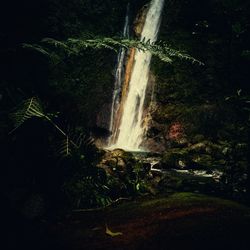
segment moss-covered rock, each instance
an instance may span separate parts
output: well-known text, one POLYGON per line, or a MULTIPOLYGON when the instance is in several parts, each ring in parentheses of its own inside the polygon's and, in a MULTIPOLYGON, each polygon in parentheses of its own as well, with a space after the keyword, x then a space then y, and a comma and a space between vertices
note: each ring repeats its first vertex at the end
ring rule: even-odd
POLYGON ((164 153, 160 162, 160 166, 165 169, 175 168, 178 169, 208 169, 221 168, 226 164, 225 147, 217 143, 214 143, 208 140, 199 142, 194 144, 189 143, 185 139, 185 143, 181 144, 180 141, 176 140, 171 142, 170 147, 164 153))
POLYGON ((121 149, 116 149, 112 151, 107 151, 103 156, 98 166, 99 167, 103 168, 107 173, 116 176, 124 176, 128 174, 132 171, 132 167, 135 163, 135 160, 132 154, 121 149))
POLYGON ((177 168, 181 169, 190 167, 190 157, 188 148, 181 148, 183 149, 177 148, 173 148, 175 149, 171 149, 164 153, 162 158, 161 163, 162 168, 168 169, 171 168, 177 168))
POLYGON ((192 161, 194 164, 195 165, 200 167, 201 168, 212 168, 216 166, 214 165, 215 161, 212 157, 211 155, 205 154, 197 154, 192 156, 192 161))
POLYGON ((101 161, 97 166, 105 170, 107 177, 107 181, 106 185, 109 190, 108 192, 110 196, 114 199, 121 197, 134 196, 139 195, 142 193, 156 193, 155 185, 151 181, 151 177, 150 172, 151 164, 142 160, 142 159, 135 158, 133 154, 125 151, 121 149, 116 149, 112 151, 107 151, 103 156, 101 161))

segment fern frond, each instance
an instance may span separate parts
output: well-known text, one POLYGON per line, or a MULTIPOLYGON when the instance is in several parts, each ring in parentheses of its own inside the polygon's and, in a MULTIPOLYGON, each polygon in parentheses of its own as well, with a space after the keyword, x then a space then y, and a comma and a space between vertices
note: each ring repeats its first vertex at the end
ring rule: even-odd
POLYGON ((82 140, 80 146, 84 147, 85 149, 85 150, 93 146, 94 144, 94 139, 85 135, 83 135, 82 140))
POLYGON ((24 122, 33 117, 37 117, 41 118, 45 117, 46 119, 46 115, 44 113, 41 105, 36 97, 33 97, 23 102, 20 106, 11 116, 14 122, 15 127, 10 133, 14 132, 15 130, 21 126, 24 122))
MULTIPOLYGON (((160 41, 153 43, 149 40, 143 39, 141 40, 121 38, 119 37, 91 37, 89 38, 84 37, 80 38, 70 38, 65 41, 59 41, 52 38, 46 38, 42 40, 42 44, 39 48, 38 45, 26 45, 26 47, 32 48, 36 49, 36 50, 47 46, 54 47, 54 49, 60 50, 69 55, 80 55, 83 50, 90 49, 108 49, 117 52, 121 47, 127 49, 131 48, 135 48, 140 51, 148 51, 161 60, 168 63, 172 62, 174 58, 178 58, 184 60, 190 61, 193 63, 197 63, 203 66, 203 63, 184 52, 171 48, 166 42, 160 41)), ((48 50, 44 49, 45 53, 48 50)))
POLYGON ((39 45, 35 44, 27 44, 25 43, 21 46, 26 49, 30 49, 38 52, 47 57, 51 57, 51 54, 46 50, 47 49, 39 45))
POLYGON ((46 120, 51 124, 52 124, 55 129, 68 140, 68 144, 72 144, 74 147, 78 148, 78 146, 74 141, 70 140, 68 134, 63 131, 43 110, 43 109, 38 98, 34 97, 31 98, 26 100, 22 102, 22 104, 17 108, 15 112, 10 115, 14 123, 15 128, 8 134, 10 134, 14 132, 17 129, 25 122, 31 118, 35 117, 42 118, 46 120))
POLYGON ((71 156, 72 154, 72 146, 73 146, 71 142, 71 141, 67 135, 62 141, 58 144, 56 152, 57 156, 62 159, 62 158, 66 158, 71 156))
POLYGON ((70 138, 74 141, 75 145, 77 148, 81 148, 81 150, 86 151, 93 147, 94 147, 94 140, 93 138, 86 135, 82 132, 78 132, 74 131, 71 133, 70 134, 70 138))

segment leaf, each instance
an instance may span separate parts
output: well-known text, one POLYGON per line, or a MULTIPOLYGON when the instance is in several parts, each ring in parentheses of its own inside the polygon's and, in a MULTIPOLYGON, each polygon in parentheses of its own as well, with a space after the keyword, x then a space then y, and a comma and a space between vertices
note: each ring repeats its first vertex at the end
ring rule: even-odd
POLYGON ((33 50, 38 52, 42 54, 47 57, 50 57, 50 54, 46 49, 39 45, 35 44, 31 45, 33 44, 27 44, 25 42, 22 46, 23 48, 33 50))
POLYGON ((112 237, 120 236, 124 234, 121 232, 113 232, 109 229, 107 225, 106 226, 106 234, 112 237))
POLYGON ((15 128, 9 133, 11 133, 21 126, 25 121, 33 117, 46 118, 46 116, 43 111, 42 107, 38 99, 34 97, 31 98, 23 102, 21 106, 12 114, 11 113, 12 119, 13 119, 15 124, 15 128))
POLYGON ((73 146, 68 136, 66 136, 61 142, 58 146, 57 152, 56 152, 58 156, 62 158, 66 158, 72 155, 72 151, 71 146, 73 146))
POLYGON ((44 38, 42 41, 42 45, 36 45, 25 44, 25 48, 30 48, 35 49, 43 53, 47 53, 48 47, 51 49, 52 47, 56 50, 63 51, 67 56, 74 55, 81 55, 81 52, 88 48, 95 49, 108 49, 113 51, 118 52, 121 47, 126 49, 131 48, 135 48, 139 51, 150 51, 152 55, 157 57, 164 62, 171 63, 173 58, 177 58, 189 61, 193 63, 197 63, 200 65, 205 65, 202 62, 192 57, 186 53, 172 48, 164 41, 160 41, 153 43, 149 40, 146 41, 145 38, 141 40, 121 38, 122 37, 97 37, 91 36, 91 39, 82 36, 81 38, 69 38, 65 41, 59 41, 55 39, 51 38, 44 38))

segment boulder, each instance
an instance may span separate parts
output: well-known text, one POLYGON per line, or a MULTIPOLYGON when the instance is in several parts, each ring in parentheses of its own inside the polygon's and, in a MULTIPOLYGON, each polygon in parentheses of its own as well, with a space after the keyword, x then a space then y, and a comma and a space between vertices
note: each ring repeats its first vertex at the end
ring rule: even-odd
POLYGON ((192 162, 196 164, 193 165, 199 166, 205 168, 210 168, 214 167, 214 160, 211 155, 205 154, 198 154, 200 155, 196 155, 192 156, 192 162))
POLYGON ((201 143, 197 143, 191 146, 190 148, 190 152, 199 153, 206 153, 207 148, 208 148, 207 144, 203 142, 199 142, 201 143))
POLYGON ((147 148, 147 150, 151 151, 149 152, 163 153, 166 149, 166 147, 164 142, 164 138, 149 138, 145 140, 143 144, 143 147, 147 148))
POLYGON ((103 168, 106 172, 107 174, 115 176, 124 176, 130 172, 131 172, 132 165, 135 161, 132 154, 121 149, 116 149, 112 151, 106 151, 106 152, 103 156, 98 166, 99 167, 103 168))
POLYGON ((189 153, 187 148, 182 149, 176 148, 174 149, 168 150, 168 151, 164 153, 162 159, 160 163, 162 167, 162 168, 167 169, 173 168, 180 169, 185 169, 190 167, 190 158, 189 153))
POLYGON ((180 139, 172 140, 169 141, 170 147, 175 148, 184 148, 189 146, 189 143, 187 139, 185 138, 178 138, 180 139))
POLYGON ((204 135, 198 134, 192 137, 192 143, 196 144, 197 143, 204 141, 205 139, 204 135))

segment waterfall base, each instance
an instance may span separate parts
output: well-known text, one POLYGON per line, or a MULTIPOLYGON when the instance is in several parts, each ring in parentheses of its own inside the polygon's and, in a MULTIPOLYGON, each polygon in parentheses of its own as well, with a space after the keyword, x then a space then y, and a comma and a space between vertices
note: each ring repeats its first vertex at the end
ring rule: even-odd
POLYGON ((151 152, 143 148, 131 148, 126 146, 112 145, 111 146, 105 147, 105 149, 110 150, 121 149, 128 152, 151 152))

